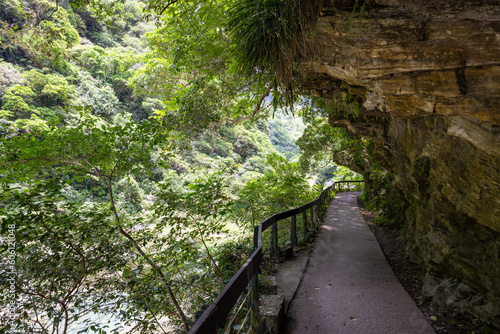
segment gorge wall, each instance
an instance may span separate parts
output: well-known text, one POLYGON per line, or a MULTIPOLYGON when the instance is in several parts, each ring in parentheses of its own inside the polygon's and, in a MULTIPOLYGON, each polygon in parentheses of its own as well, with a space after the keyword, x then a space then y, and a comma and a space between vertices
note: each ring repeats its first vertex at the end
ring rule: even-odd
POLYGON ((347 7, 324 8, 320 17, 317 36, 318 51, 300 63, 302 89, 335 104, 348 98, 357 100, 361 108, 353 112, 331 112, 330 125, 344 127, 354 133, 372 139, 376 148, 375 161, 393 174, 393 186, 401 191, 410 207, 406 212, 406 225, 403 232, 409 257, 414 261, 425 265, 424 293, 443 305, 473 314, 494 327, 500 328, 500 5, 496 0, 433 1, 414 0, 371 0, 362 18, 356 13, 350 25, 353 1, 341 1, 347 7))

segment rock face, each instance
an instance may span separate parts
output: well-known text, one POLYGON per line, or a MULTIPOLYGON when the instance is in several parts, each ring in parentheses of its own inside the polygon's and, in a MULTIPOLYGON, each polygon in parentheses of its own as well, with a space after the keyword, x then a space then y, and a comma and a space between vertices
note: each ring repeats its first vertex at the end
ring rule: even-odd
POLYGON ((496 0, 439 1, 409 0, 372 0, 362 19, 356 13, 348 30, 353 8, 325 8, 319 22, 317 38, 320 51, 301 62, 302 88, 339 106, 330 116, 330 123, 371 139, 377 144, 376 162, 394 174, 394 187, 401 190, 410 206, 406 213, 407 221, 404 231, 408 254, 412 260, 424 264, 427 270, 423 292, 446 306, 455 307, 478 316, 492 326, 500 328, 500 3, 496 0), (359 110, 342 109, 342 100, 358 100, 359 110))

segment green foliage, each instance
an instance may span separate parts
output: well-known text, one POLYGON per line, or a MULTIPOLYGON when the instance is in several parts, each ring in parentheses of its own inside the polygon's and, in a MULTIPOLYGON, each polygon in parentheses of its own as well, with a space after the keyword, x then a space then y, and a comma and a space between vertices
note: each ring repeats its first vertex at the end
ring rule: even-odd
POLYGON ((332 113, 335 115, 342 114, 344 118, 350 118, 355 119, 359 117, 359 102, 355 99, 356 96, 347 93, 343 98, 339 98, 335 96, 331 99, 333 100, 326 105, 324 105, 328 112, 332 113))
POLYGON ((253 243, 250 236, 239 236, 235 238, 228 238, 220 243, 214 250, 214 257, 218 264, 225 281, 229 280, 240 268, 248 258, 253 249, 253 243))
POLYGON ((25 13, 23 9, 19 0, 4 0, 0 5, 0 21, 3 21, 9 24, 22 23, 25 18, 25 13))
MULTIPOLYGON (((16 225, 16 269, 18 274, 16 282, 19 306, 23 310, 15 322, 19 330, 27 331, 37 328, 49 331, 68 326, 90 310, 95 310, 105 314, 115 313, 113 302, 127 304, 126 296, 116 292, 125 289, 124 282, 119 276, 111 276, 131 259, 127 242, 116 235, 108 223, 109 208, 99 206, 79 207, 61 200, 61 185, 50 181, 39 181, 26 188, 3 183, 0 201, 4 206, 0 207, 0 215, 2 219, 2 229, 9 225, 16 225), (36 323, 35 312, 38 312, 38 319, 43 321, 36 323)), ((0 252, 5 254, 6 248, 3 243, 0 252)), ((0 277, 5 278, 3 271, 0 277)))
POLYGON ((168 134, 170 135, 173 142, 178 141, 182 142, 193 138, 210 125, 219 121, 220 117, 219 111, 225 107, 221 104, 225 101, 221 97, 220 85, 208 83, 202 79, 194 82, 188 87, 177 92, 177 96, 174 99, 167 102, 167 109, 156 112, 156 118, 161 121, 168 134))
POLYGON ((304 129, 304 125, 300 117, 289 115, 284 115, 281 113, 276 113, 273 119, 269 119, 267 122, 269 131, 269 136, 272 143, 280 153, 284 154, 288 160, 294 160, 298 159, 300 153, 300 149, 296 143, 296 141, 302 134, 304 129))
POLYGON ((35 94, 29 87, 25 87, 18 85, 9 88, 5 94, 2 99, 2 106, 4 109, 5 117, 10 119, 29 118, 34 107, 28 105, 28 102, 31 102, 35 94))
POLYGON ((111 120, 114 115, 118 112, 119 105, 119 101, 110 85, 98 80, 85 72, 80 72, 79 75, 80 82, 76 89, 76 93, 78 97, 78 101, 77 104, 90 107, 92 111, 92 114, 103 117, 109 121, 111 120))
POLYGON ((47 129, 49 122, 54 122, 62 112, 61 106, 69 105, 75 88, 71 85, 69 85, 65 78, 57 75, 45 74, 35 70, 31 70, 22 74, 23 81, 26 86, 16 85, 7 88, 5 95, 2 98, 2 109, 0 112, 0 116, 13 123, 14 127, 28 131, 34 131, 37 129, 47 129))
POLYGON ((272 169, 267 169, 263 175, 248 182, 238 191, 238 195, 241 201, 245 203, 251 202, 257 213, 256 217, 257 221, 262 220, 272 214, 286 210, 306 203, 311 199, 311 195, 309 191, 309 186, 306 180, 302 174, 298 163, 292 163, 288 161, 282 156, 275 154, 267 156, 266 166, 268 166, 272 169))
MULTIPOLYGON (((302 135, 297 141, 297 143, 301 150, 302 154, 299 160, 303 169, 306 171, 316 168, 321 169, 333 162, 346 166, 353 171, 360 174, 364 174, 369 168, 369 149, 371 145, 370 141, 356 136, 351 133, 346 129, 342 128, 335 128, 329 124, 328 118, 331 113, 335 111, 321 101, 315 100, 311 100, 311 107, 302 109, 302 114, 306 127, 302 135)), ((346 174, 340 168, 339 172, 346 174)), ((350 175, 356 178, 359 176, 350 175)))
MULTIPOLYGON (((23 308, 27 311, 22 325, 27 327, 35 309, 49 319, 35 325, 56 328, 74 320, 74 313, 69 314, 64 311, 76 301, 84 303, 87 291, 98 294, 96 310, 118 309, 123 297, 127 300, 126 312, 119 314, 127 323, 145 310, 154 314, 160 313, 184 319, 170 283, 155 263, 161 256, 164 245, 155 241, 150 244, 151 236, 149 230, 137 228, 142 222, 141 218, 131 216, 117 206, 121 205, 114 194, 121 191, 132 204, 137 200, 137 185, 130 179, 114 184, 125 175, 139 175, 150 170, 152 166, 151 153, 156 141, 154 129, 147 122, 140 125, 130 122, 119 122, 115 125, 106 124, 97 118, 82 114, 78 123, 72 126, 53 127, 39 133, 39 137, 26 134, 2 139, 0 143, 1 180, 6 196, 3 203, 14 203, 14 210, 7 208, 7 221, 42 223, 48 231, 55 230, 57 224, 85 222, 84 218, 95 219, 97 226, 82 224, 83 228, 92 226, 89 243, 102 243, 101 238, 112 247, 120 248, 119 252, 110 252, 100 256, 101 265, 109 269, 97 273, 65 265, 68 259, 43 247, 40 250, 52 255, 54 268, 65 268, 61 273, 50 271, 51 275, 45 275, 43 270, 36 277, 28 270, 38 253, 25 253, 28 268, 22 271, 22 277, 28 280, 41 279, 40 286, 46 286, 68 275, 76 280, 76 284, 54 285, 54 293, 68 297, 59 305, 59 314, 52 311, 49 304, 40 309, 40 304, 30 304, 29 295, 25 295, 23 308), (109 199, 101 203, 65 202, 61 195, 62 184, 59 175, 68 175, 71 182, 94 178, 105 188, 109 199), (84 289, 79 294, 74 285, 81 286, 85 282, 94 282, 89 278, 95 275, 106 283, 100 290, 84 289), (110 277, 115 277, 122 286, 117 288, 110 277), (115 274, 126 265, 121 278, 115 274), (135 275, 128 275, 128 268, 133 268, 135 275), (125 251, 121 245, 124 241, 128 246, 125 251), (165 300, 164 294, 171 296, 170 300, 165 300), (67 213, 69 218, 59 220, 67 213), (41 200, 49 204, 38 205, 41 200), (115 266, 113 261, 118 261, 121 265, 115 266), (126 295, 120 295, 117 291, 124 291, 126 295), (148 247, 148 256, 143 250, 148 247), (153 285, 158 288, 149 291, 153 285), (25 213, 34 214, 29 218, 25 213), (29 196, 25 200, 19 196, 29 196), (105 289, 111 289, 108 295, 105 289), (56 318, 50 320, 54 313, 56 318)), ((77 247, 71 247, 71 233, 61 230, 54 238, 69 251, 77 253, 70 256, 80 258, 80 267, 86 265, 85 256, 77 247)), ((35 246, 43 244, 47 238, 42 235, 30 235, 35 246)), ((90 307, 85 304, 80 307, 87 313, 90 307)), ((97 251, 95 246, 81 246, 97 251)), ((150 321, 143 324, 149 327, 150 321)))
MULTIPOLYGON (((132 84, 139 94, 155 92, 167 97, 183 86, 186 87, 192 82, 199 87, 204 84, 203 80, 208 79, 207 85, 215 85, 211 82, 215 75, 225 74, 226 70, 224 66, 225 58, 224 37, 222 27, 224 23, 224 8, 217 2, 208 3, 204 1, 182 1, 172 5, 166 13, 161 27, 147 34, 148 43, 152 52, 146 55, 144 60, 145 66, 139 69, 132 80, 132 84)), ((222 76, 217 79, 225 81, 222 76)))
POLYGON ((97 46, 80 45, 74 48, 70 51, 72 56, 75 60, 77 65, 86 70, 95 78, 108 83, 117 88, 124 86, 131 75, 130 68, 137 63, 137 59, 132 52, 123 52, 117 49, 107 49, 97 46))
POLYGON ((28 87, 30 87, 35 93, 34 103, 39 106, 49 107, 59 105, 67 105, 74 92, 74 86, 70 85, 64 77, 54 74, 44 74, 36 70, 32 70, 22 74, 28 87))
POLYGON ((231 18, 228 24, 231 39, 234 46, 231 52, 236 60, 236 68, 247 75, 255 75, 257 70, 263 76, 276 77, 277 81, 285 91, 285 98, 290 104, 293 100, 292 92, 293 88, 294 65, 307 50, 309 46, 307 33, 313 30, 322 5, 322 1, 315 1, 293 0, 289 1, 273 0, 254 0, 250 1, 238 1, 231 8, 229 14, 231 18))
POLYGON ((272 84, 255 76, 241 76, 230 51, 234 49, 226 27, 229 19, 229 2, 181 1, 172 4, 156 30, 142 21, 141 7, 156 5, 131 0, 112 2, 91 1, 91 6, 74 10, 65 2, 60 2, 56 12, 53 0, 31 0, 30 6, 9 0, 8 7, 20 6, 24 13, 7 13, 9 22, 2 25, 2 43, 15 47, 2 55, 24 54, 15 60, 22 68, 0 62, 0 181, 3 191, 0 195, 0 217, 19 226, 20 239, 19 268, 26 289, 17 291, 26 312, 18 321, 22 326, 63 332, 66 324, 90 332, 105 331, 104 327, 83 315, 93 310, 113 317, 127 328, 115 330, 149 333, 157 331, 167 318, 177 325, 183 322, 182 312, 191 313, 202 303, 209 303, 246 258, 251 245, 248 221, 258 222, 271 214, 303 204, 318 195, 320 184, 311 190, 297 163, 291 163, 277 152, 276 147, 290 158, 298 151, 293 142, 302 128, 296 118, 293 126, 286 125, 293 119, 276 114, 276 121, 264 122, 271 106, 276 110, 281 90, 277 90, 270 96, 272 84), (33 320, 35 310, 44 318, 36 325, 33 320), (28 8, 37 10, 42 19, 39 23, 28 8), (148 30, 148 47, 141 39, 148 30), (276 146, 269 140, 270 132, 276 146))
POLYGON ((78 123, 73 126, 60 127, 53 127, 41 134, 44 140, 38 140, 34 137, 28 135, 16 136, 8 140, 3 137, 0 145, 3 149, 0 157, 7 164, 2 168, 16 167, 17 173, 34 168, 49 168, 53 171, 70 167, 77 171, 85 174, 89 173, 99 178, 113 178, 122 174, 126 171, 133 171, 144 167, 141 163, 148 160, 150 148, 154 143, 154 134, 145 131, 149 125, 145 124, 140 126, 130 122, 124 125, 107 125, 97 118, 82 113, 78 123), (136 164, 130 165, 128 160, 129 159, 136 160, 136 164), (59 161, 66 161, 62 166, 59 161), (122 158, 126 154, 128 159, 122 158))
MULTIPOLYGON (((353 7, 351 15, 348 22, 345 34, 344 39, 346 39, 353 23, 354 15, 361 1, 356 0, 353 7)), ((359 7, 359 20, 363 19, 365 15, 367 5, 369 4, 369 0, 363 0, 363 4, 362 2, 360 9, 359 7)))
MULTIPOLYGON (((164 154, 154 150, 155 132, 147 123, 139 125, 123 117, 115 117, 113 125, 97 117, 82 114, 77 121, 40 131, 36 138, 27 134, 3 139, 0 157, 4 182, 23 183, 53 181, 52 187, 59 198, 55 203, 59 211, 42 206, 37 214, 53 215, 48 226, 52 228, 59 214, 71 212, 70 221, 78 224, 85 216, 95 214, 99 226, 90 225, 93 237, 103 235, 110 241, 105 247, 127 247, 127 257, 118 265, 96 274, 102 284, 92 292, 100 296, 92 306, 102 314, 113 314, 124 323, 131 323, 142 312, 159 317, 176 318, 174 304, 165 299, 168 290, 150 263, 136 251, 134 241, 146 250, 150 261, 159 265, 174 294, 178 296, 180 302, 194 308, 213 299, 225 281, 231 277, 244 259, 251 244, 245 235, 232 238, 226 232, 227 221, 234 217, 233 209, 234 203, 230 197, 228 185, 220 172, 185 182, 192 176, 170 175, 173 179, 165 182, 158 188, 155 198, 145 192, 145 172, 155 173, 164 163, 164 154), (119 230, 124 229, 132 239, 127 239, 119 230), (236 244, 239 252, 228 252, 236 244), (99 229, 107 229, 110 235, 101 233, 99 229), (196 295, 200 297, 196 301, 191 298, 196 295), (123 291, 117 298, 116 291, 123 291)), ((256 133, 253 127, 238 127, 225 130, 234 136, 257 136, 264 140, 265 135, 256 133)), ((83 305, 68 317, 58 310, 59 324, 67 320, 78 322, 77 317, 89 310, 83 305)), ((61 230, 59 237, 62 243, 73 242, 67 230, 61 230)), ((72 271, 81 267, 66 267, 68 275, 77 280, 82 277, 72 271)), ((139 324, 145 328, 156 324, 152 316, 139 324)), ((75 292, 67 302, 79 301, 86 296, 75 292)), ((40 285, 54 278, 39 273, 40 285)), ((67 286, 56 285, 53 292, 66 293, 67 286)), ((254 145, 260 149, 273 146, 268 141, 254 145)), ((63 259, 55 258, 51 265, 62 267, 63 259)), ((30 235, 35 245, 42 240, 35 235, 30 235)), ((37 303, 38 311, 46 312, 51 303, 46 308, 37 303)), ((119 251, 108 254, 118 262, 119 251)), ((218 137, 213 144, 228 145, 218 137)), ((37 190, 37 198, 45 198, 45 193, 37 190)), ((26 253, 26 264, 35 260, 26 253)), ((9 200, 15 207, 24 210, 20 204, 9 200)), ((92 278, 85 276, 84 282, 91 284, 92 278)), ((104 267, 108 262, 108 258, 102 258, 104 267)), ((31 273, 26 272, 27 279, 32 278, 31 273)), ((149 186, 149 194, 155 187, 149 186)), ((97 242, 92 238, 88 243, 97 242)))
POLYGON ((106 27, 110 34, 117 37, 117 38, 121 38, 129 29, 137 24, 143 17, 142 10, 144 6, 143 2, 133 1, 116 1, 111 8, 112 12, 107 14, 105 18, 106 27))
POLYGON ((148 51, 147 45, 147 41, 143 37, 148 31, 154 30, 154 24, 151 22, 140 22, 136 25, 131 27, 130 31, 123 36, 120 49, 124 49, 132 52, 137 55, 143 54, 148 51))
POLYGON ((181 192, 171 186, 169 182, 160 185, 160 190, 157 194, 158 200, 154 203, 155 214, 160 221, 156 228, 160 230, 165 227, 169 226, 169 232, 166 241, 170 246, 166 251, 172 257, 180 261, 179 265, 187 260, 169 253, 173 251, 191 255, 195 254, 198 247, 196 240, 201 242, 209 262, 204 264, 209 268, 213 266, 222 283, 224 283, 224 276, 217 262, 211 252, 209 246, 221 238, 220 234, 225 232, 224 217, 231 213, 231 202, 227 192, 228 185, 223 176, 223 170, 196 180, 192 183, 187 185, 187 191, 181 192))
POLYGON ((14 24, 4 30, 5 39, 14 45, 18 45, 28 52, 37 63, 41 63, 45 59, 51 59, 57 64, 61 65, 64 61, 67 55, 67 50, 79 42, 79 36, 76 30, 72 25, 70 21, 70 17, 66 9, 59 7, 52 1, 46 0, 34 0, 31 5, 37 9, 34 11, 27 11, 27 16, 26 21, 30 23, 23 30, 19 30, 20 22, 16 22, 17 26, 14 24))
POLYGON ((123 195, 125 199, 125 203, 129 203, 133 204, 137 208, 139 208, 142 202, 143 198, 143 192, 138 183, 132 175, 129 175, 119 180, 116 186, 116 190, 123 195))
POLYGON ((242 76, 230 66, 235 62, 227 51, 230 47, 224 27, 228 19, 226 2, 182 1, 169 6, 164 19, 165 25, 147 35, 151 52, 144 57, 144 66, 136 71, 130 82, 134 89, 134 93, 140 95, 155 95, 164 102, 165 108, 156 112, 156 117, 163 120, 172 144, 177 143, 181 146, 207 128, 256 118, 260 115, 264 115, 274 102, 266 99, 271 88, 269 83, 242 76))
POLYGON ((376 165, 374 165, 369 176, 368 180, 364 180, 371 185, 366 189, 361 198, 367 206, 369 210, 381 212, 380 216, 376 218, 375 223, 379 225, 394 229, 399 229, 405 226, 406 220, 407 219, 406 215, 411 213, 409 210, 410 208, 402 193, 397 189, 393 187, 392 175, 386 171, 382 170, 376 165))

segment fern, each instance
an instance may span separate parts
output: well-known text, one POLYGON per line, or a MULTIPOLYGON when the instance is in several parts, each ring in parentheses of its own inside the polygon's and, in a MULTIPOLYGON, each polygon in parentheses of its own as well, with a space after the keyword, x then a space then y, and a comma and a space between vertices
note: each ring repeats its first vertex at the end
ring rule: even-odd
POLYGON ((356 119, 359 115, 359 111, 360 112, 359 108, 359 104, 358 101, 354 101, 353 103, 352 101, 352 108, 356 119))
POLYGON ((365 0, 363 4, 360 9, 360 14, 359 18, 361 21, 364 17, 366 9, 366 7, 369 2, 369 0, 365 0))
POLYGON ((356 2, 350 16, 347 27, 346 32, 344 37, 344 41, 347 37, 347 35, 351 27, 354 16, 354 14, 356 10, 358 5, 358 1, 356 1, 356 2))
MULTIPOLYGON (((351 28, 354 17, 354 15, 358 6, 360 0, 356 0, 355 4, 350 16, 347 27, 346 32, 344 37, 344 41, 346 39, 349 32, 351 28)), ((366 8, 369 2, 369 0, 364 0, 363 3, 360 8, 359 20, 362 20, 364 17, 366 12, 366 8)))

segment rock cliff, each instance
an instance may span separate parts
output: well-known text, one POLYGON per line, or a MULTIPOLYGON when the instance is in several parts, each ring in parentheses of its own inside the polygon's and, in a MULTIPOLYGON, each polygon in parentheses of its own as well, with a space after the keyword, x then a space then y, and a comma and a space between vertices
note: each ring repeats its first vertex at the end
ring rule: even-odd
POLYGON ((352 4, 323 9, 316 36, 319 50, 300 63, 302 89, 327 100, 332 104, 349 99, 359 101, 359 110, 331 112, 330 125, 344 127, 354 133, 372 139, 376 145, 375 161, 393 174, 393 186, 401 191, 410 207, 406 212, 404 234, 408 254, 413 261, 424 264, 427 270, 423 292, 446 306, 476 315, 492 326, 500 328, 500 4, 498 0, 434 1, 414 0, 376 0, 370 2, 363 16, 352 14, 352 4))

